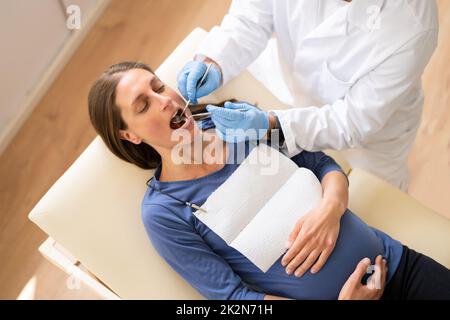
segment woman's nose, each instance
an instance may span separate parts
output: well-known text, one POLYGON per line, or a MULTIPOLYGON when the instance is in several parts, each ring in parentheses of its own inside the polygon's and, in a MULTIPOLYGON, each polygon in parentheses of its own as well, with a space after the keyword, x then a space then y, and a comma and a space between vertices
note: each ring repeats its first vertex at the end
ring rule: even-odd
POLYGON ((166 111, 166 110, 171 104, 171 98, 166 96, 160 95, 159 94, 158 98, 160 106, 160 110, 162 111, 166 111))

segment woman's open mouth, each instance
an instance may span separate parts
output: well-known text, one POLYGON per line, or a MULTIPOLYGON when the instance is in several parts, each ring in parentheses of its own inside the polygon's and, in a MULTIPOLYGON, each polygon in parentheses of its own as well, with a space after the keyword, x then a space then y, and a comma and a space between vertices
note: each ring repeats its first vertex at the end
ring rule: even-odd
POLYGON ((185 113, 183 115, 183 111, 182 109, 178 109, 177 111, 172 117, 170 121, 170 128, 175 130, 183 127, 186 125, 188 125, 191 120, 189 117, 187 117, 185 113))

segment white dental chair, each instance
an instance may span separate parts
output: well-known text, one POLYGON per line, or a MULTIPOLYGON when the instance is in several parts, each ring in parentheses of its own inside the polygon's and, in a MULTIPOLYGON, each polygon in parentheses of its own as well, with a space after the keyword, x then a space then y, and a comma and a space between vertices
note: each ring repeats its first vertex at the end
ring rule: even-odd
MULTIPOLYGON (((119 159, 109 152, 98 136, 74 163, 35 206, 28 217, 50 236, 39 249, 47 258, 65 271, 89 286, 106 299, 196 299, 203 298, 193 288, 168 266, 151 245, 141 221, 140 204, 146 188, 145 182, 152 174, 152 170, 143 170, 119 159)), ((450 220, 426 208, 410 197, 370 174, 358 169, 351 170, 337 153, 332 154, 350 175, 350 208, 370 225, 379 228, 409 246, 430 256, 450 268, 450 220)), ((201 100, 211 102, 218 101, 233 97, 273 108, 285 107, 246 71, 218 91, 201 100)), ((206 34, 205 30, 195 29, 162 64, 156 72, 169 86, 176 88, 176 75, 186 61, 192 58, 195 49, 206 34)))

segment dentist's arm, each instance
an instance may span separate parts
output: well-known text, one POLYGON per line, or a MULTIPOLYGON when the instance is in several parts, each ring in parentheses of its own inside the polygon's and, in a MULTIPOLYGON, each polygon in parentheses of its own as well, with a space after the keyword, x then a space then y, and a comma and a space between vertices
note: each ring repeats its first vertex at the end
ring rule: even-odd
POLYGON ((399 123, 392 123, 392 116, 396 113, 416 112, 418 110, 405 109, 405 106, 412 104, 411 93, 419 90, 420 77, 436 46, 437 40, 437 30, 429 30, 408 42, 393 55, 358 80, 348 91, 345 97, 323 106, 314 106, 303 108, 292 108, 288 110, 274 110, 280 121, 289 154, 295 154, 302 150, 314 151, 328 149, 340 150, 351 148, 364 148, 371 139, 379 134, 391 134, 385 139, 391 139, 401 135, 412 129, 415 124, 399 123))
MULTIPOLYGON (((344 98, 335 101, 319 108, 315 106, 272 111, 277 115, 286 143, 287 154, 294 155, 303 150, 314 151, 328 149, 340 150, 351 148, 364 148, 369 140, 380 133, 387 135, 386 140, 402 135, 413 128, 415 124, 399 123, 393 123, 392 117, 394 113, 405 112, 401 110, 411 98, 411 92, 417 89, 420 78, 427 63, 436 46, 437 40, 437 30, 429 30, 408 42, 394 54, 351 86, 344 98)), ((244 112, 239 112, 235 110, 221 110, 212 107, 213 120, 220 135, 225 140, 232 142, 236 140, 234 134, 224 134, 232 129, 243 129, 268 130, 267 122, 260 120, 269 117, 267 112, 261 111, 257 112, 249 108, 244 112)), ((251 136, 238 138, 252 140, 251 136)))
POLYGON ((220 26, 216 26, 209 32, 196 52, 194 61, 188 63, 179 74, 178 79, 178 86, 180 91, 185 98, 195 102, 197 98, 207 95, 219 87, 222 83, 225 84, 253 62, 264 49, 273 32, 273 17, 272 0, 243 1, 242 0, 233 1, 228 12, 225 16, 220 26), (206 63, 211 60, 215 62, 218 70, 221 69, 220 80, 207 78, 204 85, 197 92, 195 86, 206 67, 206 63), (188 86, 193 89, 188 90, 188 86), (204 58, 208 59, 203 62, 204 58), (192 72, 193 76, 189 76, 192 72))

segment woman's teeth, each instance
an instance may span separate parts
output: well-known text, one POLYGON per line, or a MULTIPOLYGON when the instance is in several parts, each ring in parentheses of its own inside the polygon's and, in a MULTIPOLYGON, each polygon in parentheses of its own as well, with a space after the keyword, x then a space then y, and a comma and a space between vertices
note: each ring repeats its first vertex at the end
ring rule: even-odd
POLYGON ((184 113, 183 115, 181 109, 178 109, 171 119, 170 124, 170 128, 173 129, 178 129, 182 127, 186 122, 188 120, 184 113))

